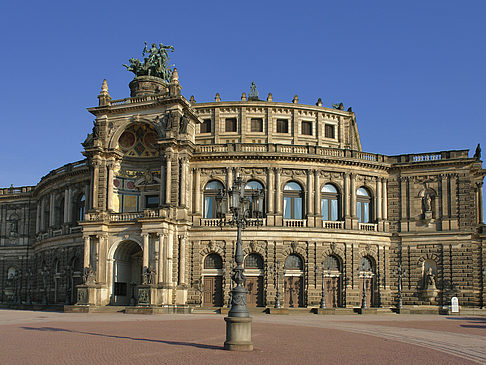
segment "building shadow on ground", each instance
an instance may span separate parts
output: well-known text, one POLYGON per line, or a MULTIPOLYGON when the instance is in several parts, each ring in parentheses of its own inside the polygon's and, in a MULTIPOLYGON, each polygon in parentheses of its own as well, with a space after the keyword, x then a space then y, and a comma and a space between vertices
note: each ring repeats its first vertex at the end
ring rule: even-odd
POLYGON ((199 348, 203 349, 218 350, 224 350, 224 346, 219 346, 203 344, 187 342, 163 340, 143 338, 132 337, 126 336, 112 335, 99 333, 79 331, 60 328, 50 327, 26 327, 19 327, 25 330, 36 331, 61 332, 80 334, 110 338, 121 339, 126 339, 136 341, 140 341, 158 343, 166 344, 176 346, 185 346, 199 348))
POLYGON ((486 317, 447 317, 447 319, 451 320, 466 321, 469 323, 467 324, 460 324, 460 327, 467 328, 475 328, 486 329, 486 317))

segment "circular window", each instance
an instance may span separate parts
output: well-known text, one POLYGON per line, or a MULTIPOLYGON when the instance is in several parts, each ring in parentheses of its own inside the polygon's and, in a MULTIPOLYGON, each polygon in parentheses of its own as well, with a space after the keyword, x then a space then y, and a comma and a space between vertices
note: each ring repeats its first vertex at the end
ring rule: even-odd
POLYGON ((158 137, 156 133, 154 132, 147 132, 144 136, 143 140, 146 147, 150 148, 154 148, 158 137))
POLYGON ((118 142, 119 142, 120 147, 124 149, 127 149, 133 146, 135 142, 135 136, 132 132, 128 131, 125 131, 120 137, 118 142))

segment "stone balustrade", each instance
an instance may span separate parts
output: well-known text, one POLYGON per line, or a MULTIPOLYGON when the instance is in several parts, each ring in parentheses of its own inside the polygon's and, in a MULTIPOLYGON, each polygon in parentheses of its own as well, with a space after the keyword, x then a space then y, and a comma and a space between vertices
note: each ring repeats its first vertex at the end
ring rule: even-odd
POLYGON ((344 222, 342 221, 324 221, 323 219, 322 223, 322 227, 325 229, 344 229, 344 222))
POLYGON ((376 232, 377 230, 377 224, 371 223, 359 223, 359 230, 363 231, 367 231, 376 232))

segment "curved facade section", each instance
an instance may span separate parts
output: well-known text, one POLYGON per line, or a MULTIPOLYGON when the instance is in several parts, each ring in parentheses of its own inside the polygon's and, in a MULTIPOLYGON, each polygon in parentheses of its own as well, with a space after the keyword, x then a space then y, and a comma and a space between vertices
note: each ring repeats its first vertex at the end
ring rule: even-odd
POLYGON ((113 101, 105 87, 100 95, 100 105, 88 110, 97 118, 92 132, 83 144, 85 160, 69 164, 46 175, 35 187, 0 189, 0 252, 2 259, 2 301, 6 303, 161 306, 165 308, 192 307, 221 307, 228 306, 236 231, 229 226, 229 203, 222 193, 230 190, 237 175, 243 179, 247 196, 262 191, 264 203, 263 226, 258 225, 252 209, 247 212, 247 227, 242 233, 248 306, 258 308, 273 307, 278 293, 284 308, 318 308, 323 300, 329 308, 353 308, 361 306, 395 308, 400 296, 404 306, 443 308, 456 296, 463 307, 481 307, 485 300, 485 283, 481 272, 486 260, 482 204, 482 183, 485 173, 478 155, 470 158, 467 150, 391 156, 363 152, 353 111, 291 103, 245 99, 239 102, 194 103, 182 98, 177 78, 172 80, 162 94, 154 93, 113 101))

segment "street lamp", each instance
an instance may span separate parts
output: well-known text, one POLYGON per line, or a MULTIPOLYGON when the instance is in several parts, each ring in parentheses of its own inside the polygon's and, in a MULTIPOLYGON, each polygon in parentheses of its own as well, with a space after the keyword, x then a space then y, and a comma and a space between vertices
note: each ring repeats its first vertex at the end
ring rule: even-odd
POLYGON ((259 226, 263 225, 263 192, 259 190, 252 193, 250 197, 245 195, 245 183, 239 175, 234 180, 232 188, 228 192, 220 191, 216 198, 217 208, 217 213, 220 219, 219 223, 221 227, 226 224, 237 227, 237 236, 235 254, 235 261, 236 265, 233 271, 232 278, 236 285, 231 291, 231 308, 226 319, 226 340, 224 344, 225 349, 229 350, 246 351, 252 351, 253 347, 251 339, 251 318, 246 307, 246 297, 247 291, 244 286, 245 278, 243 264, 244 257, 241 238, 241 231, 249 225, 254 225, 259 226), (226 221, 223 216, 224 211, 223 202, 225 196, 228 196, 232 216, 230 220, 226 221), (250 216, 257 218, 254 220, 250 220, 250 216))
POLYGON ((279 285, 279 278, 280 262, 277 261, 275 267, 273 265, 271 268, 272 276, 274 276, 276 292, 275 299, 274 308, 281 308, 280 296, 279 285))
POLYGON ((372 277, 372 273, 366 271, 366 269, 365 265, 362 265, 358 270, 358 277, 359 277, 363 279, 362 292, 362 299, 361 308, 364 309, 368 309, 367 300, 366 279, 370 278, 372 277))
POLYGON ((406 274, 406 270, 402 268, 401 263, 399 263, 397 267, 394 271, 394 272, 398 277, 398 293, 397 310, 401 310, 403 306, 402 299, 402 280, 403 278, 406 274))
POLYGON ((325 269, 325 264, 326 263, 322 262, 322 277, 321 296, 320 309, 324 309, 326 308, 325 291, 325 275, 326 273, 328 277, 330 277, 331 273, 331 272, 329 268, 325 269))

